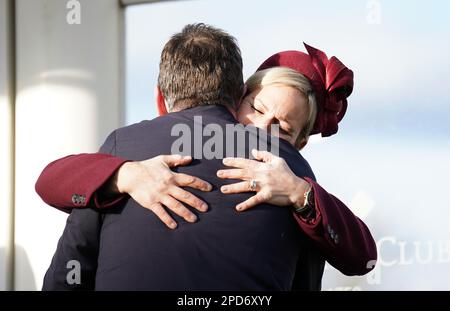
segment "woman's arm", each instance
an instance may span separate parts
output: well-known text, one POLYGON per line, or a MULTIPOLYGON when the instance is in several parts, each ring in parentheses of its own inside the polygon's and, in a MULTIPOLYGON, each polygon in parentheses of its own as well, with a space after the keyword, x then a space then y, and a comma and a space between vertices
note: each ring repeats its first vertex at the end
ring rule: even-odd
MULTIPOLYGON (((52 162, 45 168, 38 179, 35 187, 37 192, 46 203, 68 213, 75 207, 81 208, 85 207, 108 208, 116 205, 123 199, 130 196, 142 206, 151 210, 170 228, 176 228, 176 223, 163 206, 165 206, 189 222, 196 222, 196 216, 183 203, 191 206, 204 213, 208 208, 206 203, 181 187, 189 187, 203 191, 211 191, 211 185, 199 178, 171 171, 170 167, 186 165, 193 160, 189 157, 182 157, 178 155, 159 156, 144 161, 132 162, 104 153, 106 154, 86 154, 72 155, 52 162)), ((102 147, 103 152, 108 152, 107 148, 102 147)))
POLYGON ((317 183, 309 178, 305 178, 310 184, 313 190, 314 196, 314 200, 315 214, 314 218, 304 218, 298 213, 294 212, 294 215, 303 231, 312 239, 330 264, 346 275, 362 275, 371 271, 375 266, 377 258, 377 251, 375 242, 368 228, 363 221, 356 216, 347 206, 334 196, 330 194, 317 183))
POLYGON ((106 208, 113 205, 126 196, 124 194, 108 195, 109 200, 105 200, 98 191, 116 172, 127 161, 125 160, 108 154, 97 153, 93 154, 86 154, 70 155, 52 162, 46 166, 40 175, 35 185, 35 189, 44 202, 69 214, 73 208, 80 207, 87 207, 106 208))
POLYGON ((241 179, 245 181, 221 187, 221 191, 225 193, 256 192, 254 196, 236 206, 237 211, 243 211, 264 202, 280 206, 293 206, 300 207, 304 206, 305 194, 311 187, 314 195, 314 210, 306 216, 293 211, 294 215, 300 227, 322 253, 330 264, 346 275, 364 275, 374 268, 377 257, 376 245, 370 232, 365 223, 352 213, 348 207, 335 197, 324 190, 319 184, 308 178, 303 179, 296 176, 290 169, 284 159, 267 152, 254 150, 252 155, 259 161, 233 158, 224 159, 224 164, 236 169, 221 170, 217 173, 219 177, 224 178, 241 179), (252 190, 251 180, 256 181, 256 188, 252 190))

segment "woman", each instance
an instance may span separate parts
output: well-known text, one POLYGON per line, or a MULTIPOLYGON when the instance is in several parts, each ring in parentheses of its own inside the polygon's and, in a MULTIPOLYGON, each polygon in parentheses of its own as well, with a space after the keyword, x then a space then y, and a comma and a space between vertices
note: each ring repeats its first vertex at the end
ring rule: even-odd
MULTIPOLYGON (((246 125, 250 124, 270 132, 273 126, 277 125, 277 130, 274 134, 287 141, 299 150, 306 145, 309 135, 313 128, 317 112, 316 100, 310 83, 304 76, 292 69, 285 67, 275 67, 258 71, 247 80, 247 95, 242 101, 237 112, 237 118, 239 122, 246 125)), ((268 152, 261 152, 254 150, 252 155, 259 161, 270 163, 272 165, 262 165, 258 161, 243 159, 224 159, 224 165, 238 167, 240 170, 220 170, 217 177, 239 179, 248 181, 225 186, 221 190, 225 193, 235 193, 252 191, 249 184, 253 183, 257 192, 256 196, 238 205, 237 210, 242 211, 263 202, 279 205, 287 205, 301 208, 304 200, 303 195, 310 187, 306 180, 298 177, 291 171, 283 159, 275 156, 268 152)))
MULTIPOLYGON (((324 53, 306 45, 309 54, 293 51, 277 53, 264 62, 255 74, 247 82, 248 91, 235 115, 240 123, 253 125, 268 130, 276 123, 280 128, 280 136, 298 149, 305 147, 310 133, 320 133, 326 137, 337 132, 337 124, 345 113, 346 97, 351 94, 354 74, 335 58, 328 59, 324 53)), ((188 164, 192 159, 175 156, 161 156, 141 162, 130 162, 110 156, 85 154, 63 158, 50 164, 41 175, 36 185, 36 189, 46 203, 67 211, 76 206, 94 205, 103 208, 112 206, 127 194, 143 206, 150 209, 171 228, 176 228, 175 222, 163 208, 154 209, 155 203, 163 204, 188 222, 195 222, 197 217, 179 202, 185 203, 201 211, 208 209, 202 201, 180 187, 187 186, 209 192, 210 187, 206 182, 194 177, 172 172, 169 167, 188 164), (96 179, 86 196, 72 197, 72 202, 59 192, 45 186, 70 167, 82 168, 78 178, 96 179), (83 176, 83 170, 90 173, 83 176), (91 169, 98 170, 93 175, 91 169)), ((237 206, 239 212, 264 202, 282 206, 295 206, 294 214, 301 228, 311 239, 330 263, 342 272, 349 275, 366 273, 374 267, 367 262, 376 259, 376 249, 373 239, 364 223, 351 213, 348 208, 310 179, 303 179, 294 175, 284 160, 266 152, 253 151, 253 155, 259 161, 244 159, 224 159, 224 164, 238 169, 217 171, 218 177, 242 179, 239 183, 221 187, 223 193, 256 192, 255 196, 237 206), (356 227, 358 234, 350 235, 356 227)), ((165 107, 160 104, 159 111, 164 113, 165 107)))

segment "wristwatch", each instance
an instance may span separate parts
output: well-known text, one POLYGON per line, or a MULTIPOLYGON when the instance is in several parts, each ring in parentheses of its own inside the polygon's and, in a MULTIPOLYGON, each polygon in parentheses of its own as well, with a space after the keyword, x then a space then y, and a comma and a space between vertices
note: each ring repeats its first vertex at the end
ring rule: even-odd
POLYGON ((315 204, 314 191, 312 185, 304 194, 304 203, 302 207, 296 207, 294 208, 296 212, 300 214, 300 216, 304 217, 308 216, 311 212, 315 211, 315 204))

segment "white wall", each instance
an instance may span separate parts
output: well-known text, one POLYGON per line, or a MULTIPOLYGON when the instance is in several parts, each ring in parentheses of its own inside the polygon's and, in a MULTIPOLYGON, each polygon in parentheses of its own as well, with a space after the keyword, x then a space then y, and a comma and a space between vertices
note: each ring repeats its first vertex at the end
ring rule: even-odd
POLYGON ((13 226, 13 169, 13 112, 13 84, 12 75, 13 71, 12 64, 13 59, 12 57, 11 32, 9 11, 12 1, 8 0, 0 0, 0 290, 7 290, 11 289, 12 283, 12 259, 13 250, 12 246, 13 238, 12 234, 13 226))
POLYGON ((50 161, 68 154, 96 151, 109 132, 121 124, 122 98, 122 41, 123 13, 117 0, 81 0, 81 24, 68 24, 66 17, 70 10, 66 8, 67 0, 18 0, 16 9, 17 27, 17 90, 16 113, 16 134, 15 253, 15 290, 32 290, 41 288, 42 280, 63 229, 67 215, 44 204, 35 192, 34 185, 41 171, 50 161))

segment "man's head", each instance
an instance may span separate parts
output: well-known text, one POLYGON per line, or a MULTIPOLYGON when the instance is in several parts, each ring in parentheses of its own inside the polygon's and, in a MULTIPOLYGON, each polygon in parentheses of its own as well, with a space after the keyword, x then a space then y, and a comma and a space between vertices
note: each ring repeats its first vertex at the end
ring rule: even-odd
POLYGON ((242 58, 235 38, 221 30, 204 24, 191 24, 184 27, 182 31, 174 35, 166 44, 161 54, 160 69, 158 80, 159 93, 158 104, 165 101, 168 112, 177 111, 201 105, 223 105, 234 109, 243 92, 242 58))

